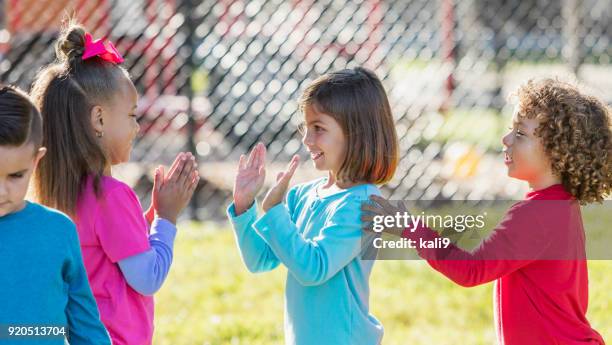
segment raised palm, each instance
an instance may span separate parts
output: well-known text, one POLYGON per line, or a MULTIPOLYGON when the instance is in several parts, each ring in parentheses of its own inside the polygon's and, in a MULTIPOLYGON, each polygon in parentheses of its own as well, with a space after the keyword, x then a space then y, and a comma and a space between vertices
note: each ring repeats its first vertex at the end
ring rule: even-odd
POLYGON ((258 143, 249 154, 248 161, 245 155, 241 155, 239 163, 238 170, 234 183, 233 194, 236 214, 240 214, 247 210, 253 203, 257 195, 263 186, 265 178, 265 156, 266 150, 264 144, 258 143))
POLYGON ((266 212, 271 208, 278 204, 282 202, 288 189, 290 181, 298 166, 299 162, 299 157, 296 155, 294 155, 288 166, 286 170, 278 173, 276 180, 276 184, 269 190, 264 199, 262 205, 263 210, 266 212))

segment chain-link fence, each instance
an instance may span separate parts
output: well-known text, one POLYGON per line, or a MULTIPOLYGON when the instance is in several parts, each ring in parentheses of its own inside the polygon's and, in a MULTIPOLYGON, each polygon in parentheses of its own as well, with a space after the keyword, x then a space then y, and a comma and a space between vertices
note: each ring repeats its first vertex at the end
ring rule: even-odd
MULTIPOLYGON (((202 218, 221 217, 230 195, 233 174, 238 156, 260 141, 267 145, 272 170, 282 167, 295 152, 307 157, 296 129, 302 116, 297 110, 297 97, 309 82, 324 72, 361 65, 375 70, 389 93, 401 146, 401 161, 394 180, 384 187, 386 194, 396 199, 511 198, 521 192, 519 184, 507 180, 500 152, 502 135, 509 123, 510 106, 506 102, 507 95, 530 77, 572 75, 610 103, 612 80, 610 39, 612 35, 612 0, 519 1, 485 0, 206 0, 202 1, 184 0, 0 0, 0 81, 28 89, 39 67, 54 60, 52 44, 57 35, 63 15, 72 14, 96 37, 109 37, 126 59, 125 63, 141 96, 138 109, 142 133, 133 150, 132 161, 120 171, 146 201, 151 186, 150 171, 157 163, 169 164, 180 149, 197 153, 203 179, 193 202, 191 216, 202 218)), ((302 164, 295 182, 318 176, 308 164, 302 164)))

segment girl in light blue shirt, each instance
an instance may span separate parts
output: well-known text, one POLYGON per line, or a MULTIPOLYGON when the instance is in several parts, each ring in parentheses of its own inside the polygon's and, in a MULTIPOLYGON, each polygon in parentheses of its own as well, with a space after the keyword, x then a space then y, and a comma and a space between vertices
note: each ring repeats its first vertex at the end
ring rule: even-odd
POLYGON ((228 209, 228 215, 232 223, 241 255, 246 267, 252 272, 270 271, 282 263, 288 270, 285 293, 285 344, 309 345, 380 344, 383 334, 383 326, 369 311, 369 278, 374 261, 361 260, 362 247, 361 204, 372 194, 381 195, 376 185, 385 183, 392 178, 398 159, 397 137, 388 100, 382 84, 373 72, 363 68, 354 68, 324 75, 312 82, 304 92, 299 103, 306 122, 299 128, 316 170, 327 171, 327 177, 295 186, 287 192, 290 180, 299 164, 298 156, 294 156, 286 170, 278 174, 275 185, 269 190, 262 203, 263 215, 258 215, 255 198, 263 186, 265 175, 265 148, 261 143, 255 146, 248 158, 241 155, 234 187, 233 202, 228 209))

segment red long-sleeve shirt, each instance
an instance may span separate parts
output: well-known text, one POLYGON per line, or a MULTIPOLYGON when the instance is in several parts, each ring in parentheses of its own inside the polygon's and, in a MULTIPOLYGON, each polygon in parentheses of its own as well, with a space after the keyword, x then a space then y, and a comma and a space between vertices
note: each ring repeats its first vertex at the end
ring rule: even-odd
MULTIPOLYGON (((419 255, 428 261, 429 265, 460 285, 468 287, 495 281, 494 294, 495 323, 499 344, 506 345, 554 344, 605 344, 599 333, 592 329, 586 317, 588 301, 588 273, 585 252, 584 230, 579 206, 561 185, 554 185, 545 189, 528 193, 525 200, 513 205, 489 237, 474 251, 468 252, 452 245, 445 249, 418 248, 419 255)), ((405 230, 403 236, 417 241, 421 239, 430 240, 437 238, 439 234, 428 228, 421 227, 413 231, 405 230)))

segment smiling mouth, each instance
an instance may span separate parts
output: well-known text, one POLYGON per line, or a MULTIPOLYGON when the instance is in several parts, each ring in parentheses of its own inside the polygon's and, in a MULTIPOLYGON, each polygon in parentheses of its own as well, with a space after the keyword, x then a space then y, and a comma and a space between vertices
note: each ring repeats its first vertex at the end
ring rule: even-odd
POLYGON ((317 153, 311 152, 311 158, 313 161, 318 159, 322 157, 323 155, 323 153, 321 152, 315 152, 317 153))
POLYGON ((511 155, 506 152, 504 152, 505 156, 504 159, 504 163, 507 164, 511 164, 513 161, 511 155))

